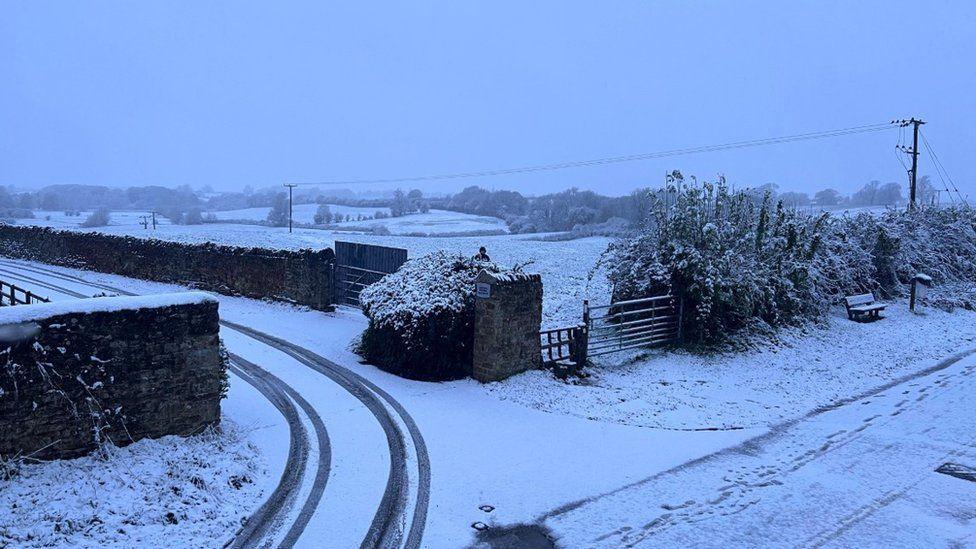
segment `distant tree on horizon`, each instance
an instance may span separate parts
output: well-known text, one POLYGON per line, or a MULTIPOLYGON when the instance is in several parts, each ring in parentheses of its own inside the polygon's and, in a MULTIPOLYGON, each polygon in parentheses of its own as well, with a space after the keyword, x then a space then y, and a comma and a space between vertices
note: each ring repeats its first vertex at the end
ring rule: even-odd
POLYGON ((288 201, 287 196, 284 192, 280 192, 275 195, 273 202, 272 207, 267 216, 267 220, 268 224, 274 227, 283 227, 288 225, 288 201))

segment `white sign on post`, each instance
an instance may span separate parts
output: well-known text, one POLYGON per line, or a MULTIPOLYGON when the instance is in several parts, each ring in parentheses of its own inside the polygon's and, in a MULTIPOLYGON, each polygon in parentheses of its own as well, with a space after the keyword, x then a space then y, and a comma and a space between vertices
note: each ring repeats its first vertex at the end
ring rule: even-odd
POLYGON ((489 298, 491 295, 491 285, 487 283, 476 283, 476 298, 489 298))
POLYGON ((923 283, 916 283, 916 300, 920 300, 926 297, 928 286, 923 283))

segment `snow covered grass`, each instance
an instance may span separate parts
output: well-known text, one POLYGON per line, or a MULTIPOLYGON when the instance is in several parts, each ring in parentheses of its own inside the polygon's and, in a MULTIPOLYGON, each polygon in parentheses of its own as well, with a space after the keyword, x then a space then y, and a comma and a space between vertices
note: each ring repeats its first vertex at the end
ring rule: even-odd
MULTIPOLYGON (((352 230, 368 230, 374 227, 384 227, 392 234, 402 235, 411 234, 425 234, 434 235, 444 233, 454 234, 493 231, 507 232, 507 226, 502 219, 443 210, 432 210, 426 213, 414 213, 399 217, 389 217, 381 219, 366 219, 361 221, 345 221, 335 225, 352 230)), ((262 207, 237 210, 213 212, 218 220, 231 221, 265 221, 271 207, 262 207)), ((370 208, 328 204, 331 213, 356 217, 360 215, 371 218, 379 211, 389 215, 391 208, 383 207, 370 208)), ((319 204, 301 204, 293 206, 293 219, 299 223, 312 224, 319 204)))
POLYGON ((254 479, 266 476, 265 464, 254 447, 246 441, 246 432, 225 418, 221 429, 191 437, 168 436, 158 439, 145 439, 122 448, 108 447, 103 452, 76 459, 21 465, 11 479, 0 481, 0 546, 37 547, 65 546, 220 547, 235 534, 244 518, 260 505, 261 484, 254 479))
POLYGON ((434 235, 444 233, 459 234, 491 231, 498 232, 507 232, 507 225, 502 219, 443 210, 431 210, 426 213, 414 213, 399 217, 386 218, 379 220, 349 221, 337 224, 341 227, 365 229, 376 226, 383 226, 393 234, 399 235, 418 234, 434 235))
MULTIPOLYGON (((218 220, 265 221, 271 209, 270 206, 234 210, 218 211, 213 212, 218 220)), ((378 210, 386 214, 390 214, 390 208, 384 207, 357 207, 332 204, 328 204, 330 211, 334 214, 351 215, 355 217, 359 215, 373 217, 378 210)), ((319 204, 312 203, 310 204, 294 204, 293 209, 293 218, 295 222, 312 224, 319 204)))
MULTIPOLYGON (((92 214, 93 210, 82 210, 78 216, 67 216, 64 211, 51 211, 39 210, 34 212, 36 218, 19 220, 17 224, 45 226, 57 228, 85 230, 143 230, 141 224, 141 217, 149 214, 148 210, 126 211, 128 210, 110 211, 109 226, 94 228, 83 228, 79 226, 92 214)), ((169 220, 157 214, 157 225, 170 225, 169 220)))
POLYGON ((889 304, 884 319, 871 323, 849 322, 842 308, 835 309, 825 324, 782 330, 775 340, 755 350, 730 354, 704 355, 670 351, 648 351, 602 357, 589 371, 591 377, 575 382, 563 382, 542 371, 529 372, 499 383, 485 385, 487 393, 543 411, 629 425, 669 429, 692 429, 767 426, 872 388, 941 360, 961 350, 976 345, 976 313, 959 309, 951 314, 931 307, 918 316, 909 312, 904 301, 889 304))

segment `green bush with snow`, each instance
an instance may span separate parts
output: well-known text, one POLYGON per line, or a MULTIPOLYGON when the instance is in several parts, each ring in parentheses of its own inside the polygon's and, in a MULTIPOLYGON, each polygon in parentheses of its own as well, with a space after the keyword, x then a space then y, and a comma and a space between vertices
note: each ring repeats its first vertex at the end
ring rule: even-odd
POLYGON ((953 289, 951 304, 969 306, 976 269, 976 213, 967 207, 908 212, 891 210, 879 216, 862 214, 855 217, 807 214, 774 202, 771 197, 757 198, 754 193, 732 192, 723 182, 690 186, 680 191, 673 188, 657 197, 647 228, 640 234, 614 243, 608 253, 615 300, 670 293, 684 301, 683 331, 689 343, 717 343, 745 327, 758 324, 774 328, 820 318, 845 296, 873 291, 886 298, 904 295, 911 277, 919 271, 932 275, 937 285, 953 289))
POLYGON ((432 380, 456 379, 471 374, 475 289, 474 280, 482 269, 495 273, 503 271, 496 265, 441 251, 407 261, 396 273, 391 274, 360 292, 360 300, 369 323, 361 338, 359 352, 368 361, 386 370, 411 379, 432 380))

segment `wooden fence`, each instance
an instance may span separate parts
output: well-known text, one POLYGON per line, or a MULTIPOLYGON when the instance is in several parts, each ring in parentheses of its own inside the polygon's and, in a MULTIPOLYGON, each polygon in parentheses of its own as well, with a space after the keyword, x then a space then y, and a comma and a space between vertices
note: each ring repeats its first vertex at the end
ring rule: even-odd
POLYGON ((30 305, 34 303, 46 303, 51 300, 34 294, 30 291, 0 280, 0 306, 30 305))

